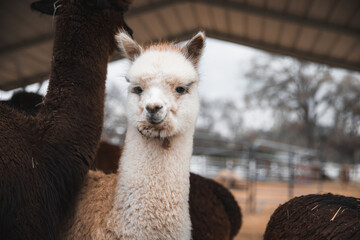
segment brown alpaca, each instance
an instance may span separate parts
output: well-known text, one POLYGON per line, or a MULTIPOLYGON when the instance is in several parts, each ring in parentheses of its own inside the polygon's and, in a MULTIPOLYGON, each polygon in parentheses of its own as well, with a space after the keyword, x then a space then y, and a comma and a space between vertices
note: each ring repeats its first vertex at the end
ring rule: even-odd
POLYGON ((107 174, 111 173, 115 173, 117 172, 119 160, 123 149, 120 146, 111 144, 111 143, 105 141, 101 141, 98 148, 95 159, 94 167, 91 169, 96 170, 100 170, 107 174))
POLYGON ((264 236, 264 240, 293 239, 320 240, 337 239, 356 240, 360 239, 360 199, 358 198, 329 194, 313 194, 296 197, 281 205, 274 211, 268 223, 264 236))
POLYGON ((0 104, 5 104, 11 107, 12 108, 22 112, 29 115, 35 116, 39 110, 40 108, 41 103, 43 100, 43 96, 36 93, 29 92, 23 91, 19 91, 21 92, 14 92, 10 100, 2 100, 1 99, 0 104))
POLYGON ((47 94, 36 116, 27 115, 22 112, 14 110, 5 104, 0 104, 0 239, 57 239, 58 227, 67 212, 95 156, 95 152, 99 141, 103 123, 104 93, 107 64, 109 56, 116 47, 114 35, 118 28, 124 24, 122 13, 118 10, 126 11, 129 0, 111 1, 111 4, 106 1, 58 0, 55 36, 50 81, 47 94), (98 7, 98 3, 107 3, 98 7))

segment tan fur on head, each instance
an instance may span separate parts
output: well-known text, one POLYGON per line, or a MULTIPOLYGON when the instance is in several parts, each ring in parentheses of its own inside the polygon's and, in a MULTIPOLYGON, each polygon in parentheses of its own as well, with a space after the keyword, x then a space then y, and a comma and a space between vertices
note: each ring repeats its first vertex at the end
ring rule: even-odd
POLYGON ((122 29, 115 37, 118 43, 118 47, 129 60, 134 61, 143 51, 150 50, 167 51, 171 50, 178 51, 182 52, 186 58, 190 60, 195 66, 198 64, 201 55, 205 45, 205 34, 202 30, 198 33, 191 39, 188 42, 185 46, 181 47, 171 42, 162 42, 143 47, 142 47, 135 41, 122 29))

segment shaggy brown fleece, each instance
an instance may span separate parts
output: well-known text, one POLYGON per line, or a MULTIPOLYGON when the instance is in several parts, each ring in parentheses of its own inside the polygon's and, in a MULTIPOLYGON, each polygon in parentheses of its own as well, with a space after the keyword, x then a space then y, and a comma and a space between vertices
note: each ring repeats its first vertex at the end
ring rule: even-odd
MULTIPOLYGON (((109 56, 116 47, 114 35, 118 28, 123 25, 123 16, 119 11, 111 10, 100 10, 96 8, 96 4, 90 7, 81 5, 82 1, 68 0, 59 0, 58 16, 56 20, 56 27, 50 80, 47 94, 36 116, 31 116, 13 109, 5 104, 0 104, 0 239, 56 239, 60 222, 67 212, 94 158, 102 129, 103 118, 105 81, 109 56)), ((129 1, 116 1, 128 5, 129 1)), ((88 2, 100 2, 95 0, 88 2)))
POLYGON ((297 197, 278 207, 272 215, 265 232, 264 239, 267 240, 289 239, 294 240, 322 240, 339 239, 353 240, 360 239, 360 199, 338 195, 329 194, 315 194, 297 197))
MULTIPOLYGON (((69 228, 75 228, 70 232, 75 232, 83 237, 80 239, 85 239, 93 233, 94 229, 101 229, 106 225, 107 215, 111 210, 113 206, 117 175, 115 174, 106 174, 100 171, 90 171, 86 178, 78 196, 81 197, 82 206, 74 205, 73 214, 76 214, 76 218, 72 215, 67 219, 71 219, 63 225, 61 233, 67 233, 69 228), (75 218, 76 222, 73 222, 75 218)), ((60 237, 60 239, 77 239, 65 234, 60 237)))
POLYGON ((107 174, 112 173, 116 173, 118 168, 119 160, 122 152, 122 148, 120 146, 116 145, 110 143, 105 141, 101 141, 98 148, 95 159, 95 164, 93 169, 96 170, 94 169, 100 170, 107 174))
POLYGON ((233 239, 239 231, 241 227, 242 221, 241 211, 232 194, 223 186, 214 181, 195 174, 191 173, 190 178, 190 214, 192 225, 192 236, 194 240, 224 240, 233 239))
POLYGON ((0 104, 5 104, 12 108, 20 111, 26 114, 34 116, 36 115, 40 108, 40 105, 43 99, 43 96, 36 93, 29 92, 23 91, 19 91, 21 92, 14 92, 10 100, 4 100, 0 101, 0 104))

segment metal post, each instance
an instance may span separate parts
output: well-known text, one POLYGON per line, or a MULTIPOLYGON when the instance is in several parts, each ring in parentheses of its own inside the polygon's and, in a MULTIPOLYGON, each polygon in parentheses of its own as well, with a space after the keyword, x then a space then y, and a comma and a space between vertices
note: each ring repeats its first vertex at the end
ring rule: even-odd
POLYGON ((294 156, 294 152, 290 151, 289 154, 289 163, 288 161, 289 173, 288 190, 288 197, 289 199, 293 198, 294 194, 294 185, 295 171, 294 156))
POLYGON ((250 170, 250 162, 252 158, 253 152, 253 148, 254 147, 250 146, 248 151, 247 166, 247 174, 246 179, 247 177, 247 183, 246 190, 247 192, 246 207, 249 212, 251 212, 251 182, 250 175, 251 177, 250 170))
POLYGON ((323 182, 324 162, 323 154, 322 152, 318 152, 319 161, 319 165, 318 180, 318 193, 321 193, 323 188, 323 182))
POLYGON ((247 182, 247 190, 248 188, 247 194, 247 208, 250 213, 254 213, 255 212, 256 204, 255 194, 256 168, 256 160, 253 146, 250 146, 249 151, 248 163, 247 182))
POLYGON ((255 151, 252 147, 251 149, 251 154, 249 158, 249 169, 250 187, 249 198, 250 212, 253 213, 255 212, 256 208, 256 189, 257 171, 257 167, 255 153, 255 151))

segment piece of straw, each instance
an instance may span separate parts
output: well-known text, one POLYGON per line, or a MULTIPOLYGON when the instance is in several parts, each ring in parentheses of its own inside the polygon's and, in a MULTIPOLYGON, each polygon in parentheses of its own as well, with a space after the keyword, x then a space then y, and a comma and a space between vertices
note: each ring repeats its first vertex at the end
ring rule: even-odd
POLYGON ((335 214, 330 221, 333 221, 336 217, 338 213, 341 209, 343 207, 339 207, 339 208, 335 214))

